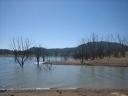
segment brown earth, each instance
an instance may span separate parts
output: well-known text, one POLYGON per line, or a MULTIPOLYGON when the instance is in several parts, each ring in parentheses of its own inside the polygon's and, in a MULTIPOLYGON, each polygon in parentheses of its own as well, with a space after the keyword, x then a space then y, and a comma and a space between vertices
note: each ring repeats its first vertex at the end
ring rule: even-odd
POLYGON ((100 90, 96 89, 98 90, 92 89, 74 89, 73 91, 73 89, 57 90, 52 89, 50 90, 19 90, 3 91, 4 92, 0 91, 0 96, 128 96, 128 90, 124 90, 108 89, 100 89, 102 90, 98 89, 100 90))
POLYGON ((128 57, 122 58, 116 58, 112 57, 110 58, 98 59, 92 60, 88 60, 84 61, 84 64, 81 64, 79 60, 74 60, 70 61, 72 60, 68 61, 51 61, 52 64, 59 65, 82 65, 97 66, 113 66, 124 67, 128 67, 128 57))

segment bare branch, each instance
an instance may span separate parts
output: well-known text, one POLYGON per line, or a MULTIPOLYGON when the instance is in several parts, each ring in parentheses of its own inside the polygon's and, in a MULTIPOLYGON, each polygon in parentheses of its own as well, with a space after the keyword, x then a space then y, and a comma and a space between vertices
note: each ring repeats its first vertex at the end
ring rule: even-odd
POLYGON ((12 46, 15 59, 15 63, 16 61, 19 65, 20 64, 21 67, 23 67, 24 63, 25 63, 29 56, 29 53, 30 43, 29 39, 25 40, 24 41, 22 37, 20 38, 14 39, 13 37, 12 42, 12 46))

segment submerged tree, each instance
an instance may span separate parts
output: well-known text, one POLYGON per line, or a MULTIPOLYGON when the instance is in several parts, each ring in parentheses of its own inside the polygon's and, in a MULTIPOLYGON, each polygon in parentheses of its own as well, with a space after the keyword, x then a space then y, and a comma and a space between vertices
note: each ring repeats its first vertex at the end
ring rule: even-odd
POLYGON ((84 38, 83 40, 82 38, 80 46, 78 47, 74 55, 75 60, 76 59, 80 59, 80 63, 83 64, 84 63, 85 55, 86 53, 84 52, 86 52, 85 47, 86 47, 85 42, 84 38))
POLYGON ((37 61, 37 64, 39 64, 41 58, 42 58, 44 63, 45 59, 45 48, 39 47, 37 47, 34 53, 37 61))
POLYGON ((42 48, 42 58, 44 63, 45 59, 45 58, 48 54, 47 50, 44 48, 42 48))
POLYGON ((16 63, 21 64, 19 65, 23 68, 24 63, 26 62, 29 57, 30 54, 29 49, 31 44, 29 39, 27 39, 23 40, 22 36, 21 38, 13 39, 12 42, 12 46, 14 58, 16 63))
POLYGON ((39 65, 40 59, 42 55, 42 51, 41 48, 37 48, 39 49, 35 50, 35 52, 34 52, 37 63, 37 65, 39 65))

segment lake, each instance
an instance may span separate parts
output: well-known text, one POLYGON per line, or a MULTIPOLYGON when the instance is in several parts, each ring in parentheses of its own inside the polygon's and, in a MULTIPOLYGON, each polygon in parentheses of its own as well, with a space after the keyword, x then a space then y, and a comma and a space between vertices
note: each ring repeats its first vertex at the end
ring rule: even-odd
POLYGON ((23 69, 20 68, 18 64, 14 63, 14 59, 11 57, 0 57, 0 89, 8 88, 6 89, 13 88, 101 88, 99 89, 106 88, 114 88, 118 89, 123 88, 128 88, 128 67, 115 67, 97 66, 89 66, 83 65, 85 66, 62 65, 52 65, 52 68, 45 65, 43 65, 37 66, 34 62, 36 61, 34 60, 30 60, 27 62, 25 64, 23 69))

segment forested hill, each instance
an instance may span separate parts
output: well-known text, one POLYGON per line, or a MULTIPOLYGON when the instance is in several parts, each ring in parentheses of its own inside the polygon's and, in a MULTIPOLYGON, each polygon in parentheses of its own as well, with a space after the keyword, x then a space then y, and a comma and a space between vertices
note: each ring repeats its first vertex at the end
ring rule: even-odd
POLYGON ((0 49, 0 55, 6 55, 13 54, 13 51, 12 51, 8 49, 0 49))
POLYGON ((76 57, 91 58, 98 58, 96 57, 102 58, 107 56, 111 57, 110 56, 120 57, 119 56, 123 57, 125 56, 125 52, 128 51, 128 46, 127 46, 123 44, 112 42, 106 42, 102 41, 100 42, 89 42, 85 44, 80 45, 77 47, 77 51, 75 55, 76 55, 76 57))
MULTIPOLYGON (((106 42, 102 41, 100 42, 89 42, 85 44, 82 44, 76 47, 68 48, 54 48, 48 49, 40 47, 31 47, 29 50, 33 52, 37 51, 38 50, 44 51, 45 49, 45 53, 46 52, 50 55, 72 55, 79 51, 80 51, 81 48, 86 49, 86 51, 88 51, 91 55, 91 51, 95 49, 95 51, 99 52, 98 51, 108 52, 108 50, 114 51, 118 49, 118 50, 122 48, 122 47, 125 48, 125 51, 128 51, 128 46, 120 44, 121 43, 110 42, 106 42)), ((6 49, 0 49, 0 54, 3 55, 12 54, 14 53, 10 50, 6 49)))

